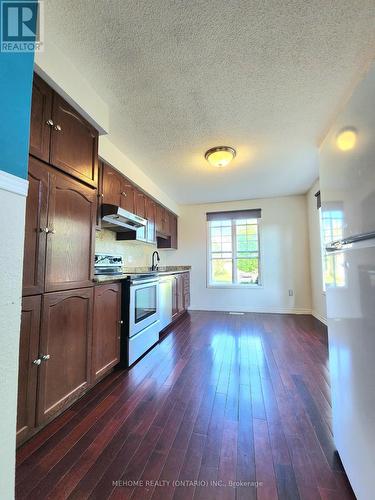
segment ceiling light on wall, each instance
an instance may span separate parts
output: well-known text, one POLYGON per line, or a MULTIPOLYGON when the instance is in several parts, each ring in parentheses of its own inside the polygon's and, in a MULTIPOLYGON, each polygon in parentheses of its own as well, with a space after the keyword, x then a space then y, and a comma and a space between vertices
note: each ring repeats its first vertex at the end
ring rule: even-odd
POLYGON ((342 151, 347 151, 352 149, 355 147, 357 139, 357 133, 356 129, 352 128, 346 128, 342 130, 341 130, 337 136, 336 141, 337 147, 342 151))
POLYGON ((221 146, 219 147, 215 147, 208 150, 205 154, 205 158, 211 165, 219 168, 224 167, 231 162, 236 155, 236 152, 234 148, 226 146, 221 146))

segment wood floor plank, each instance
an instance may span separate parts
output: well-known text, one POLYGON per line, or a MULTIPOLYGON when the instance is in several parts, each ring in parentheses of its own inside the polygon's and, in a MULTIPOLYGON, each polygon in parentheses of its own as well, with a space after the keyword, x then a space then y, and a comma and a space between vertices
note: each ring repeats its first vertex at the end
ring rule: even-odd
POLYGON ((16 499, 31 498, 81 500, 85 499, 182 500, 282 500, 286 499, 319 500, 331 499, 352 500, 354 496, 337 455, 332 438, 328 364, 327 335, 325 327, 310 316, 247 313, 240 316, 217 312, 198 311, 187 314, 164 335, 160 343, 131 369, 114 372, 22 447, 17 452, 16 499))

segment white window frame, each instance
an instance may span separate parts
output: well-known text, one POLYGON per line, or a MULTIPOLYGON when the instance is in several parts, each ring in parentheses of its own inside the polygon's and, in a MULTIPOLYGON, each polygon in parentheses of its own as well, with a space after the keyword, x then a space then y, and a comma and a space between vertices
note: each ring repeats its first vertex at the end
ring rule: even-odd
MULTIPOLYGON (((261 218, 257 218, 258 254, 258 283, 240 283, 236 282, 228 283, 218 283, 212 281, 212 270, 211 261, 212 259, 210 221, 207 221, 206 226, 206 237, 207 247, 206 258, 207 280, 207 288, 249 288, 258 289, 263 288, 262 279, 261 239, 261 218)), ((237 245, 235 225, 236 220, 241 220, 239 219, 231 219, 232 241, 232 279, 237 276, 236 270, 237 252, 237 245)))

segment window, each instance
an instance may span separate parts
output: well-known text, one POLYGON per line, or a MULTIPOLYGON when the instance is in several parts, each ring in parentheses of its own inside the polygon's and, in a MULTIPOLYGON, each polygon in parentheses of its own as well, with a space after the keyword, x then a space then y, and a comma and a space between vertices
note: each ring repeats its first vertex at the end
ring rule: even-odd
POLYGON ((343 230, 344 218, 342 209, 337 208, 329 210, 327 209, 323 210, 319 207, 320 218, 322 250, 323 268, 323 288, 325 292, 327 287, 342 287, 346 286, 346 272, 345 267, 344 254, 340 252, 336 253, 330 253, 325 250, 326 246, 331 243, 342 239, 343 235, 343 230))
POLYGON ((258 221, 260 214, 260 210, 250 211, 232 212, 226 212, 211 214, 207 214, 208 224, 208 282, 210 286, 241 285, 260 285, 259 229, 258 221))

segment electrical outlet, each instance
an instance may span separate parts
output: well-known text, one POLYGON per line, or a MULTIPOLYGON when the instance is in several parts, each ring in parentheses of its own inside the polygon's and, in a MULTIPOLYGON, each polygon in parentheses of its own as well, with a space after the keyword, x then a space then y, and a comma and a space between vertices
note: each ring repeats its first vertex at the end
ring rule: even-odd
POLYGON ((291 289, 289 289, 288 293, 291 298, 294 294, 294 291, 291 289))

